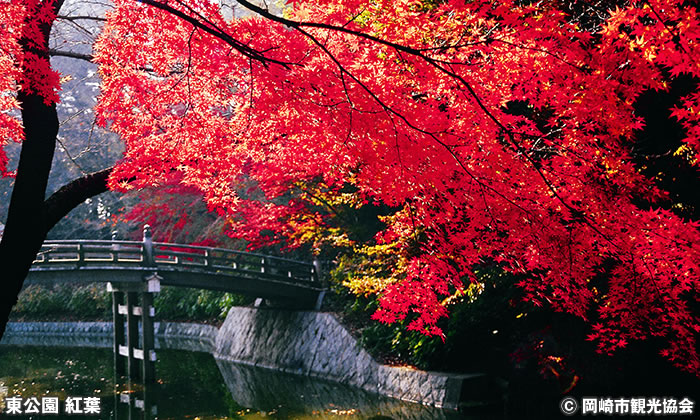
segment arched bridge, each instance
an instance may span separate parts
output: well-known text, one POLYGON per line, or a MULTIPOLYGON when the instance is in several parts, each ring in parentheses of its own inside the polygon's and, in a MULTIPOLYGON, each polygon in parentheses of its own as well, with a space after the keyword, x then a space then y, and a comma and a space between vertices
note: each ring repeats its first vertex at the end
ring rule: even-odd
POLYGON ((288 306, 319 309, 324 293, 319 277, 319 265, 266 255, 216 248, 178 244, 153 242, 150 227, 145 225, 143 242, 114 240, 65 240, 45 242, 37 256, 25 281, 25 285, 40 282, 106 282, 112 294, 112 311, 114 323, 114 360, 116 371, 134 378, 139 377, 145 382, 153 382, 155 378, 155 354, 153 293, 160 291, 160 284, 241 293, 284 303, 288 306), (141 325, 139 338, 139 320, 141 325))
POLYGON ((217 248, 168 243, 157 243, 144 238, 144 241, 102 240, 58 240, 45 242, 32 266, 24 285, 40 282, 78 282, 82 283, 107 282, 123 284, 144 282, 147 277, 156 274, 163 285, 168 285, 239 293, 288 303, 296 307, 317 308, 323 295, 323 288, 319 279, 318 264, 259 254, 217 248))

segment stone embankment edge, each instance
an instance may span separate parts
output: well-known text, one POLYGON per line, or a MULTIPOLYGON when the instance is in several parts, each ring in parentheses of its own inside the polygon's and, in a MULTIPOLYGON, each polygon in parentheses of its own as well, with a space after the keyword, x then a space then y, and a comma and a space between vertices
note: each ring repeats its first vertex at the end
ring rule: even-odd
POLYGON ((423 371, 405 367, 396 367, 380 364, 371 357, 333 314, 329 313, 296 311, 276 309, 234 307, 230 311, 217 336, 214 354, 216 358, 265 368, 327 379, 406 401, 455 410, 464 407, 501 403, 504 393, 504 383, 485 374, 455 374, 423 371))
MULTIPOLYGON (((2 340, 4 344, 30 345, 43 343, 81 347, 112 347, 113 322, 8 322, 6 329, 6 333, 2 340)), ((218 328, 210 325, 191 323, 163 322, 156 322, 154 326, 156 339, 156 348, 163 348, 213 353, 215 340, 218 333, 218 328)))

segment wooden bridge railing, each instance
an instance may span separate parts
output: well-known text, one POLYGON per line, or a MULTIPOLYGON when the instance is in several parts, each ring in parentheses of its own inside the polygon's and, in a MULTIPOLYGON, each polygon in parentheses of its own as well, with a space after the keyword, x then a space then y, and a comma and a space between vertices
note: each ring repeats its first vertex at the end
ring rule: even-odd
POLYGON ((114 240, 55 240, 44 243, 33 264, 37 268, 93 268, 97 269, 107 267, 152 267, 169 270, 204 272, 225 276, 232 275, 262 278, 300 285, 320 286, 316 264, 278 257, 219 248, 169 243, 152 242, 152 250, 146 242, 114 240))

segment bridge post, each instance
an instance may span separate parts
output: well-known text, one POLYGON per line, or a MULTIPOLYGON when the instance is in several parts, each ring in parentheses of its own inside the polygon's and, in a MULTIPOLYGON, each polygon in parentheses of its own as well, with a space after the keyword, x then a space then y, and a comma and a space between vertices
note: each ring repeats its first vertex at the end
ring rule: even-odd
POLYGON ((326 285, 322 283, 321 270, 321 266, 320 262, 315 255, 312 262, 313 268, 312 279, 323 289, 319 293, 314 308, 315 311, 321 311, 322 302, 325 296, 326 292, 326 285))
POLYGON ((125 344, 124 316, 119 313, 119 306, 123 303, 124 293, 117 291, 112 291, 113 334, 114 340, 113 348, 114 354, 114 363, 115 369, 118 375, 126 375, 126 368, 125 359, 120 354, 120 347, 124 347, 126 343, 125 344))
POLYGON ((155 350, 154 321, 155 311, 153 305, 153 293, 147 290, 141 293, 142 299, 142 312, 141 316, 142 322, 142 348, 143 352, 142 375, 143 382, 150 383, 155 382, 155 350))
POLYGON ((321 281, 321 266, 320 262, 317 257, 314 256, 312 263, 313 266, 312 281, 318 282, 320 285, 321 281))
POLYGON ((152 233, 150 225, 146 224, 143 229, 143 239, 144 261, 144 266, 149 267, 155 266, 155 262, 153 252, 153 248, 152 233))
POLYGON ((128 376, 132 378, 138 377, 139 372, 137 359, 135 354, 139 344, 138 327, 138 321, 134 314, 134 309, 137 304, 137 293, 132 291, 126 292, 126 308, 127 334, 126 345, 128 350, 127 359, 128 376))
POLYGON ((156 394, 157 386, 152 385, 142 386, 136 385, 129 380, 125 382, 119 381, 118 383, 123 386, 123 391, 114 393, 114 405, 113 420, 139 419, 148 420, 157 419, 157 401, 156 394))
POLYGON ((138 281, 132 282, 108 283, 108 289, 113 295, 113 303, 115 367, 119 374, 125 374, 130 378, 139 378, 145 383, 155 382, 155 364, 156 358, 155 347, 153 294, 160 291, 160 282, 162 278, 157 274, 153 250, 152 233, 149 225, 144 225, 142 265, 150 270, 138 281), (139 336, 139 318, 141 322, 141 336, 139 336), (124 318, 126 318, 126 335, 124 329, 124 318), (124 359, 126 359, 126 370, 124 366, 124 359), (126 302, 122 304, 125 294, 126 302), (140 307, 138 302, 140 294, 140 307))
POLYGON ((150 225, 145 224, 143 232, 144 265, 147 267, 153 267, 154 271, 149 275, 144 277, 144 287, 141 294, 142 346, 142 378, 145 383, 150 383, 155 382, 155 364, 156 358, 155 347, 154 326, 155 310, 153 306, 153 294, 160 291, 160 282, 161 278, 155 270, 156 266, 153 245, 153 240, 152 231, 150 225))

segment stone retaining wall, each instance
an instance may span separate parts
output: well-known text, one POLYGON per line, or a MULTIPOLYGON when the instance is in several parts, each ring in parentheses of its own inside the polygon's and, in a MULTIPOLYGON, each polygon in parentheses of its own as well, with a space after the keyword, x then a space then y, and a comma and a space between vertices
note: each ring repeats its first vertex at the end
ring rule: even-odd
MULTIPOLYGON (((111 348, 113 344, 113 322, 108 322, 8 322, 2 344, 11 345, 50 345, 74 347, 90 347, 111 348)), ((214 326, 199 324, 168 322, 156 322, 154 326, 156 341, 156 348, 165 348, 190 351, 213 352, 214 344, 219 330, 214 326)))
POLYGON ((154 327, 156 339, 156 348, 163 347, 171 349, 206 352, 213 353, 215 341, 219 331, 218 328, 210 325, 184 323, 164 322, 156 322, 154 327))
POLYGON ((220 359, 293 373, 324 378, 355 386, 369 391, 409 401, 445 408, 456 409, 461 405, 480 405, 500 400, 502 393, 500 383, 484 375, 461 375, 422 371, 408 368, 394 367, 379 364, 366 352, 332 314, 322 313, 236 307, 231 309, 216 339, 214 355, 220 359))
POLYGON ((6 331, 0 343, 8 345, 47 345, 73 347, 106 348, 111 348, 113 344, 112 332, 114 325, 110 322, 63 322, 59 323, 49 322, 9 322, 6 327, 6 331))
POLYGON ((34 334, 57 335, 103 336, 110 336, 113 331, 113 322, 9 322, 6 327, 6 332, 14 334, 34 334))

